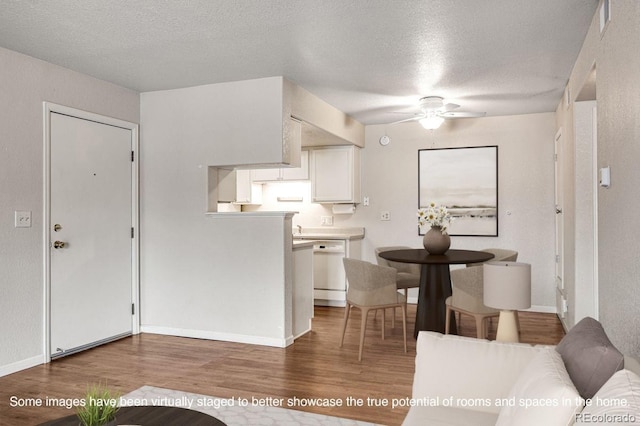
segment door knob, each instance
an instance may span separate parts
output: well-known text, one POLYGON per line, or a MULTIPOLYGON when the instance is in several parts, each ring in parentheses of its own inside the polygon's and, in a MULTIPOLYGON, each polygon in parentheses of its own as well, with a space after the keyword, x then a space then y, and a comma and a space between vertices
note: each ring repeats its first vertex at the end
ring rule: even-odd
POLYGON ((556 207, 556 214, 560 214, 562 213, 562 209, 558 207, 556 207))
POLYGON ((53 243, 53 247, 56 249, 64 248, 65 246, 65 242, 60 241, 56 241, 53 243))

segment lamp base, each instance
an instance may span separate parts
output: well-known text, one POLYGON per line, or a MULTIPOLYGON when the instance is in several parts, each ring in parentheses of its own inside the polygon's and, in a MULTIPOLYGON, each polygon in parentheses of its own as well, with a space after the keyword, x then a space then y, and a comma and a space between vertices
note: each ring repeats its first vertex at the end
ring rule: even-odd
POLYGON ((497 332, 496 339, 497 341, 506 342, 519 342, 519 336, 516 317, 518 311, 508 310, 501 310, 500 313, 497 332))

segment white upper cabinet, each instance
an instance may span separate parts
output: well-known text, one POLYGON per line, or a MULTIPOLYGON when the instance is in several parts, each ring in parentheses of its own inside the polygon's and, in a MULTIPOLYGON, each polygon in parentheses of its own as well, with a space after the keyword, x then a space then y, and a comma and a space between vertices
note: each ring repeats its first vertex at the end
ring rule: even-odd
POLYGON ((309 152, 304 149, 301 153, 300 167, 283 168, 273 169, 257 169, 253 170, 253 178, 254 182, 266 182, 289 181, 296 181, 309 180, 309 152))
POLYGON ((312 176, 312 201, 319 203, 360 203, 360 149, 354 146, 337 146, 331 147, 315 148, 311 150, 310 160, 312 176))
POLYGON ((254 181, 259 182, 264 182, 277 181, 281 180, 281 169, 277 168, 270 168, 268 169, 257 169, 253 170, 253 175, 254 181))
POLYGON ((252 170, 239 170, 217 169, 217 174, 218 182, 217 186, 218 194, 218 202, 224 202, 240 204, 262 204, 262 189, 260 185, 253 183, 252 170))

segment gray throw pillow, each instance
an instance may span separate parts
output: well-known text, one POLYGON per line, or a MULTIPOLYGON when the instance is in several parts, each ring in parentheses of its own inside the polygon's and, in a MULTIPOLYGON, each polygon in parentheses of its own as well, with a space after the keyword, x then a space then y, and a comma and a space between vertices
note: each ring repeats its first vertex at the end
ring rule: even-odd
POLYGON ((601 324, 593 318, 586 317, 569 330, 567 334, 556 347, 561 356, 570 377, 582 398, 591 399, 602 386, 617 371, 623 368, 624 362, 624 357, 611 343, 605 333, 601 324))

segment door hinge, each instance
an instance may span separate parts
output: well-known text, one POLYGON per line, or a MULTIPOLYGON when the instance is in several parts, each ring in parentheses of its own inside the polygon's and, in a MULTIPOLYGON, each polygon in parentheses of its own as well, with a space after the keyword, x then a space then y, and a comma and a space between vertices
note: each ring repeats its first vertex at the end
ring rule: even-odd
POLYGON ((135 156, 135 155, 134 151, 131 151, 131 160, 133 163, 135 156))
POLYGON ((131 314, 134 315, 135 315, 135 304, 132 303, 131 306, 131 314))
POLYGON ((134 227, 131 227, 131 237, 133 240, 134 236, 134 227))

